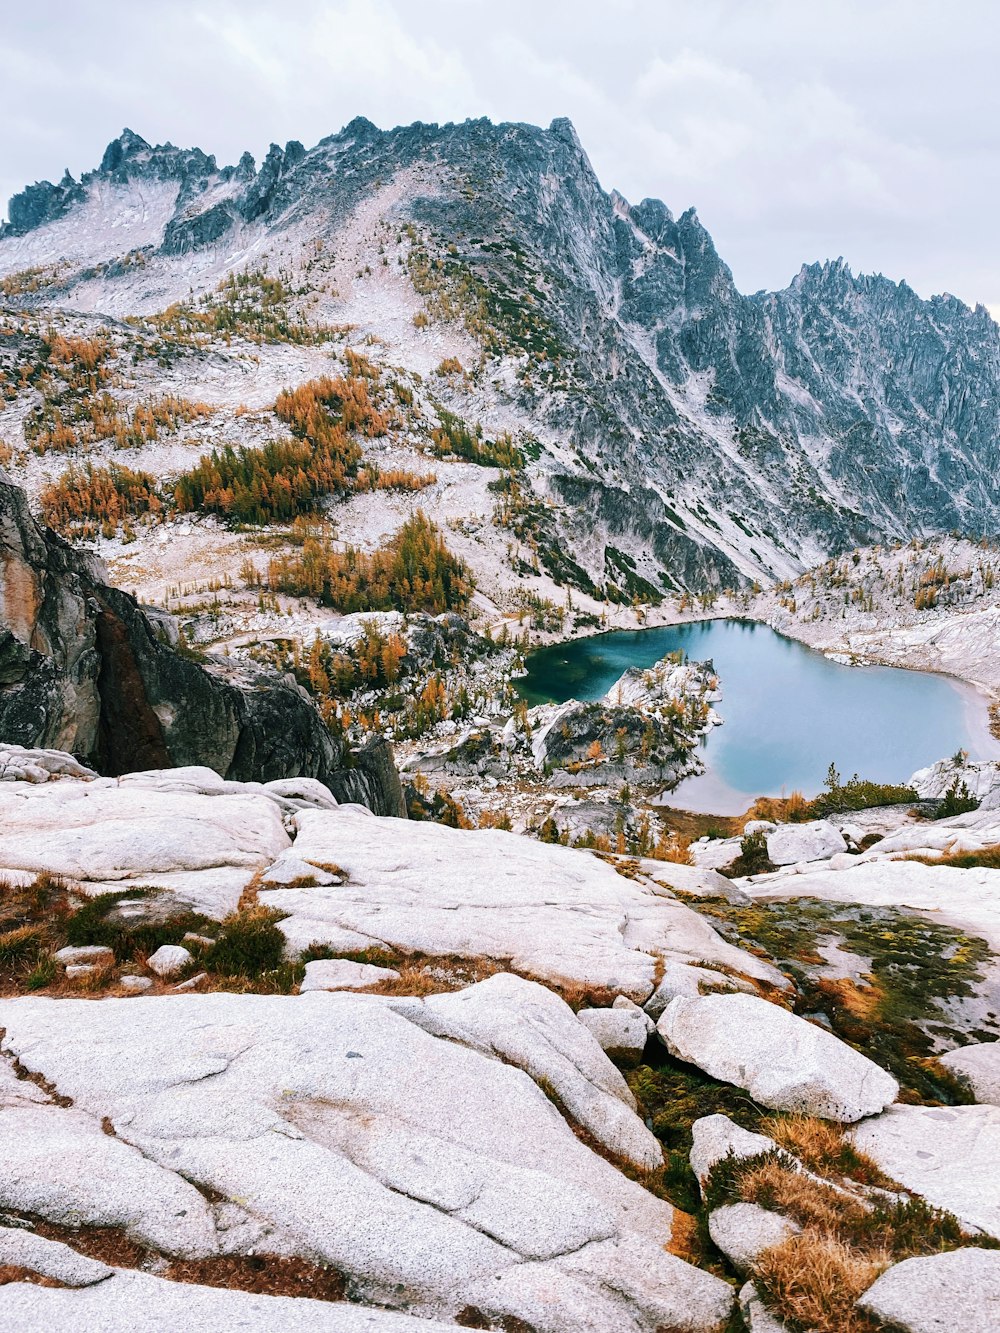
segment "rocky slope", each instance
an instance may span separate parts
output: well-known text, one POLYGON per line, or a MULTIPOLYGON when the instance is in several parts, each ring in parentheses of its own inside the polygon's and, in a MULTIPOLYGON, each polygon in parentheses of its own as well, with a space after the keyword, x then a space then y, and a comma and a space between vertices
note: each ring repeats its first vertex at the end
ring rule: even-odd
POLYGON ((0 1321, 39 1332, 53 1322, 124 1331, 139 1322, 343 1330, 348 1333, 475 1327, 518 1333, 723 1333, 811 1327, 822 1333, 924 1333, 960 1311, 960 1328, 991 1328, 998 1310, 1000 1205, 993 1166, 1000 1136, 996 1026, 997 869, 898 863, 900 854, 989 854, 1000 835, 999 787, 973 813, 922 824, 904 809, 851 812, 888 836, 866 839, 856 824, 759 825, 779 869, 733 882, 708 869, 545 846, 512 835, 387 820, 337 801, 314 779, 241 784, 192 767, 99 778, 64 753, 0 746, 0 1321), (950 908, 951 927, 929 919, 923 879, 950 908))
MULTIPOLYGON (((958 529, 977 535, 997 528, 999 333, 987 314, 945 296, 922 302, 904 283, 853 275, 842 261, 805 267, 785 291, 743 296, 693 210, 676 217, 658 200, 633 204, 602 190, 570 125, 416 125, 385 132, 360 119, 307 151, 298 143, 272 148, 259 170, 248 156, 224 170, 197 149, 154 148, 128 130, 109 147, 99 168, 80 179, 32 186, 13 200, 0 243, 0 269, 9 301, 40 312, 61 307, 113 316, 146 316, 213 290, 224 276, 250 268, 284 276, 294 318, 342 326, 378 340, 386 362, 424 374, 454 360, 461 373, 439 386, 441 400, 491 433, 511 429, 530 445, 520 526, 547 572, 588 592, 611 586, 627 596, 793 573, 827 555, 875 539, 958 529)), ((202 352, 228 353, 228 337, 203 340, 202 352)))

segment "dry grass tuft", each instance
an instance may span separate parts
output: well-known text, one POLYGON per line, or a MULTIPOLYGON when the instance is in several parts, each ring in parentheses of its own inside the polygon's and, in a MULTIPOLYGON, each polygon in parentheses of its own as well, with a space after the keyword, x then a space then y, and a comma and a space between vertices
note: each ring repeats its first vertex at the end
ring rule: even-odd
POLYGON ((772 1158, 750 1167, 738 1176, 738 1197, 744 1201, 756 1203, 767 1209, 787 1214, 804 1227, 814 1228, 828 1235, 835 1235, 846 1226, 857 1227, 866 1215, 866 1209, 860 1202, 820 1183, 792 1167, 772 1158))
POLYGON ((842 1127, 832 1122, 803 1114, 770 1116, 762 1122, 761 1131, 798 1159, 810 1170, 820 1175, 831 1176, 848 1176, 859 1183, 887 1187, 891 1184, 871 1158, 858 1150, 844 1138, 842 1127))
POLYGON ((835 1238, 807 1228, 803 1233, 765 1251, 754 1266, 754 1277, 767 1304, 779 1310, 782 1317, 816 1333, 869 1333, 875 1325, 855 1308, 856 1300, 892 1262, 888 1253, 865 1254, 835 1238))
POLYGON ((793 821, 807 810, 809 804, 801 792, 795 791, 786 798, 758 797, 741 821, 741 829, 748 822, 759 820, 769 820, 775 822, 786 822, 793 821))

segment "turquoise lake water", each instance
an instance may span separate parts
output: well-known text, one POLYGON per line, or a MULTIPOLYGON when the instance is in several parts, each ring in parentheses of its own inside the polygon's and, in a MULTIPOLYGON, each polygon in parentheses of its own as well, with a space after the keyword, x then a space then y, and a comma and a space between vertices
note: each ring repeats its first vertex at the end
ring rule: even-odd
POLYGON ((639 631, 613 632, 541 649, 526 659, 528 675, 516 683, 529 704, 601 698, 628 667, 649 667, 667 653, 681 649, 690 660, 713 660, 723 698, 714 706, 725 722, 706 737, 702 756, 709 771, 682 784, 664 800, 689 809, 724 814, 741 812, 756 795, 782 795, 798 789, 809 797, 822 790, 827 769, 832 761, 845 779, 855 772, 873 781, 903 782, 917 769, 966 748, 974 759, 1000 758, 1000 744, 990 735, 986 700, 972 688, 939 675, 893 668, 845 666, 758 623, 723 618, 639 631))

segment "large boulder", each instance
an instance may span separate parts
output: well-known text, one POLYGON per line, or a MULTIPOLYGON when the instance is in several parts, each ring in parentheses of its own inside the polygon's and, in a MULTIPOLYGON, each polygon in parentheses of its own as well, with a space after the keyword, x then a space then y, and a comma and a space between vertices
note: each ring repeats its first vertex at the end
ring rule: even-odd
POLYGON ((938 1057, 938 1061, 967 1084, 977 1102, 1000 1106, 1000 1041, 973 1044, 950 1051, 938 1057))
POLYGON ((384 814, 405 815, 398 775, 385 742, 375 742, 353 757, 330 731, 309 697, 296 684, 270 676, 230 679, 180 654, 164 637, 156 617, 145 614, 133 597, 109 585, 101 563, 71 546, 32 518, 25 493, 0 471, 0 742, 68 751, 102 773, 115 775, 141 769, 203 764, 234 780, 265 780, 310 776, 323 781, 340 799, 364 803, 384 814))
POLYGON ((825 819, 799 824, 780 824, 766 835, 768 857, 777 866, 828 859, 834 855, 847 851, 847 842, 839 829, 825 819))
POLYGON ((857 1302, 861 1310, 906 1333, 956 1333, 960 1330, 978 1333, 1000 1328, 1000 1251, 969 1247, 939 1254, 910 1258, 894 1265, 884 1272, 857 1302))
POLYGON ((854 1128, 849 1134, 855 1147, 868 1154, 887 1175, 934 1205, 952 1211, 964 1225, 1000 1239, 1000 1173, 996 1170, 1000 1154, 1000 1109, 987 1105, 932 1107, 901 1105, 892 1107, 883 1114, 854 1128))
POLYGON ((677 996, 669 1003, 657 1023, 657 1031, 672 1055, 697 1066, 715 1078, 745 1088, 756 1101, 775 1110, 795 1111, 849 1123, 883 1110, 898 1094, 898 1085, 892 1076, 829 1032, 761 998, 738 993, 697 997, 677 996))

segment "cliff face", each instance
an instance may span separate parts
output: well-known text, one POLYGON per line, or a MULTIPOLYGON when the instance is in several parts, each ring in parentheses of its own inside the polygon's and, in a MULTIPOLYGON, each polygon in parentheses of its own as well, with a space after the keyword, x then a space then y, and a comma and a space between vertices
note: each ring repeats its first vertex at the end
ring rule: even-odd
POLYGON ((462 326, 481 352, 471 404, 480 416, 522 422, 541 444, 531 469, 535 490, 552 505, 551 546, 566 550, 597 585, 621 569, 623 552, 647 584, 693 588, 797 572, 830 554, 872 541, 960 530, 978 537, 1000 527, 1000 332, 987 313, 946 296, 921 301, 906 284, 853 274, 842 261, 805 267, 785 291, 742 295, 693 209, 676 216, 656 199, 633 204, 602 189, 568 120, 546 129, 517 124, 414 125, 384 132, 359 118, 308 151, 295 142, 272 148, 258 170, 249 155, 223 169, 201 151, 150 145, 129 130, 110 145, 99 168, 80 179, 34 185, 13 200, 0 240, 0 274, 54 266, 44 283, 21 283, 27 307, 67 306, 114 315, 152 312, 214 287, 223 274, 265 262, 327 319, 349 320, 407 365, 410 318, 364 297, 366 277, 386 265, 408 271, 434 319, 462 326), (352 294, 332 288, 318 254, 351 257, 352 294))
POLYGON ((320 779, 342 800, 361 803, 381 814, 405 814, 399 780, 387 745, 379 741, 353 753, 330 733, 308 696, 296 685, 270 677, 231 681, 185 657, 170 641, 168 621, 143 611, 132 597, 106 584, 98 562, 74 549, 33 520, 23 491, 0 475, 0 738, 18 744, 68 750, 102 773, 114 775, 146 768, 204 765, 235 781, 264 781, 304 775, 320 779))

